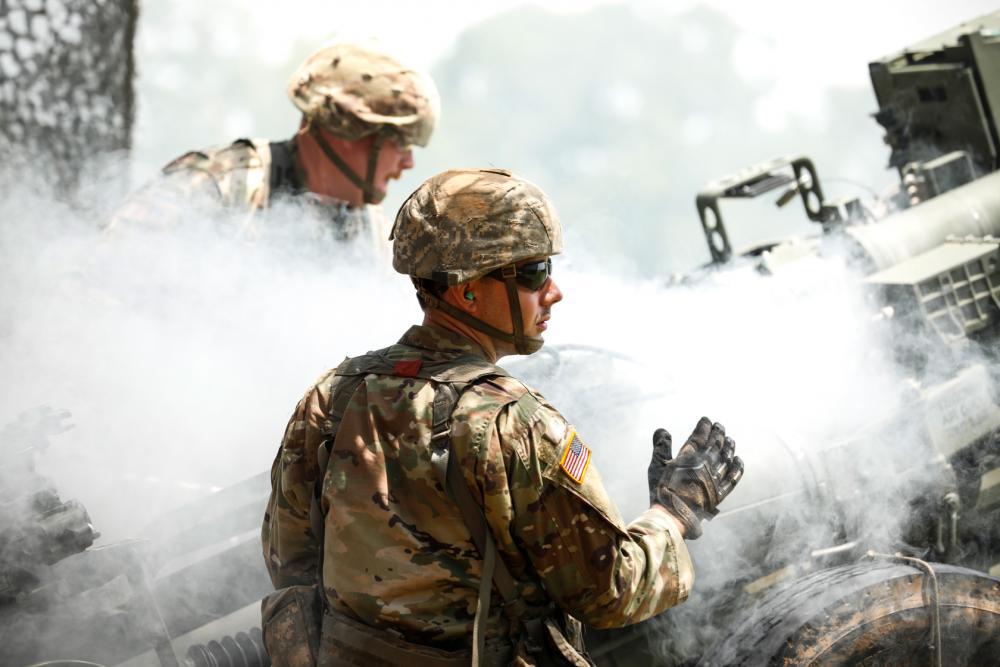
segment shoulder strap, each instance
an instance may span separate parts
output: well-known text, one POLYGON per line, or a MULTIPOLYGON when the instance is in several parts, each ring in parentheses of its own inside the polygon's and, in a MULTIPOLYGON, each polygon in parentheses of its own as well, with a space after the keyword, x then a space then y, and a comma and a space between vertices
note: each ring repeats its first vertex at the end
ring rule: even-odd
POLYGON ((290 140, 269 143, 270 154, 271 158, 269 168, 269 185, 272 196, 280 193, 293 194, 300 192, 304 189, 304 179, 297 161, 297 146, 294 139, 290 140))
POLYGON ((484 625, 489 613, 493 583, 508 606, 520 599, 513 577, 503 560, 497 557, 497 549, 482 508, 475 500, 463 476, 459 465, 451 454, 452 446, 450 435, 451 417, 461 393, 472 384, 465 384, 460 391, 451 383, 444 382, 437 387, 433 407, 432 453, 431 458, 435 474, 447 494, 457 503, 464 521, 483 560, 483 566, 473 627, 472 658, 471 664, 475 667, 480 665, 485 649, 485 636, 484 625))
POLYGON ((322 493, 322 485, 325 471, 329 462, 330 450, 348 404, 364 377, 362 374, 348 376, 337 387, 332 398, 331 406, 324 428, 324 440, 317 452, 317 465, 320 472, 317 478, 310 503, 309 517, 311 530, 318 543, 318 581, 322 581, 323 556, 325 527, 324 520, 319 503, 322 493))
MULTIPOLYGON (((481 507, 475 500, 463 476, 459 466, 451 455, 452 445, 450 435, 451 416, 461 394, 454 386, 444 382, 437 389, 433 406, 432 461, 436 476, 448 494, 458 505, 464 521, 484 561, 490 551, 495 549, 485 516, 481 507)), ((497 564, 493 579, 505 602, 511 602, 519 598, 514 579, 501 559, 497 564)))

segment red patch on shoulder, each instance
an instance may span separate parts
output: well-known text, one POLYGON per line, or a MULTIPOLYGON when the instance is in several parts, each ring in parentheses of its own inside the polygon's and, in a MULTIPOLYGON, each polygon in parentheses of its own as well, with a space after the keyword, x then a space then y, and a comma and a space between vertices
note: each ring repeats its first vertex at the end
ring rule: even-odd
POLYGON ((394 375, 401 377, 416 377, 422 366, 422 360, 418 359, 413 360, 401 360, 394 363, 394 375))

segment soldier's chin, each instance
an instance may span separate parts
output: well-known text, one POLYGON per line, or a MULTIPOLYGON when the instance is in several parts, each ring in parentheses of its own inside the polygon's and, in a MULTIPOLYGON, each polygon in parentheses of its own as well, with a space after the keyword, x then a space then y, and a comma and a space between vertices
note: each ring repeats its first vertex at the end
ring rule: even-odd
POLYGON ((540 350, 543 346, 545 342, 542 336, 525 337, 526 346, 526 351, 522 354, 530 355, 540 350))

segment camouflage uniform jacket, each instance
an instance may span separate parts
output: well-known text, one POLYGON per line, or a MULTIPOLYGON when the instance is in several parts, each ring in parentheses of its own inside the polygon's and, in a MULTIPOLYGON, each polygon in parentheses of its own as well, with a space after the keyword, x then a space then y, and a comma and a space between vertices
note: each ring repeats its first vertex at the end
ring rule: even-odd
MULTIPOLYGON (((568 613, 596 627, 613 627, 638 622, 686 599, 693 581, 692 565, 681 535, 663 513, 651 509, 626 526, 605 490, 595 466, 587 466, 576 481, 561 464, 573 444, 584 449, 572 427, 540 394, 505 374, 481 380, 462 392, 452 416, 452 451, 476 500, 481 503, 501 557, 517 580, 523 600, 541 605, 551 600, 568 613)), ((448 648, 469 646, 482 563, 457 506, 444 492, 430 465, 431 414, 435 390, 433 381, 410 377, 369 374, 361 381, 344 412, 322 480, 321 512, 325 518, 322 581, 328 604, 370 626, 399 632, 410 641, 448 648)), ((310 528, 309 507, 318 474, 316 450, 322 445, 332 397, 343 378, 331 370, 305 394, 289 422, 272 470, 272 493, 262 527, 264 557, 275 587, 315 582, 319 549, 310 528)), ((396 345, 382 351, 392 361, 435 363, 483 353, 469 339, 435 327, 415 326, 396 345)), ((486 636, 502 635, 510 631, 495 594, 486 636)))
POLYGON ((280 197, 287 197, 308 207, 308 212, 330 225, 341 239, 370 234, 375 243, 384 245, 387 232, 382 210, 379 206, 350 207, 345 201, 308 193, 294 140, 271 142, 260 139, 239 139, 230 144, 186 153, 165 166, 160 177, 145 185, 131 195, 112 217, 107 226, 109 231, 138 224, 153 227, 172 227, 191 214, 204 217, 223 212, 234 216, 242 231, 257 235, 259 212, 269 208, 280 197))

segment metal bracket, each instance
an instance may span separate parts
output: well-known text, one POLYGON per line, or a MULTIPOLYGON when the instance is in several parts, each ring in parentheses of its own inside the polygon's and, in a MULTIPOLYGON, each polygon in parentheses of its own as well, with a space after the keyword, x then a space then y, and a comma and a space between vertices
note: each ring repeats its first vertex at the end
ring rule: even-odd
POLYGON ((926 561, 916 558, 903 556, 899 554, 883 554, 872 551, 868 551, 866 555, 870 560, 880 559, 911 566, 922 571, 926 577, 923 589, 925 600, 930 616, 930 635, 928 645, 932 667, 942 667, 942 646, 939 596, 939 587, 936 573, 931 565, 926 561))
MULTIPOLYGON (((732 257, 732 248, 723 221, 719 206, 719 200, 727 198, 753 198, 781 187, 792 184, 786 195, 798 193, 801 197, 806 214, 810 220, 822 223, 830 222, 830 212, 823 207, 824 198, 816 170, 811 160, 805 157, 781 157, 746 169, 708 185, 696 196, 696 205, 712 258, 713 263, 724 263, 732 257), (793 174, 775 172, 790 166, 793 174)), ((780 201, 784 203, 788 198, 783 196, 780 201)))

